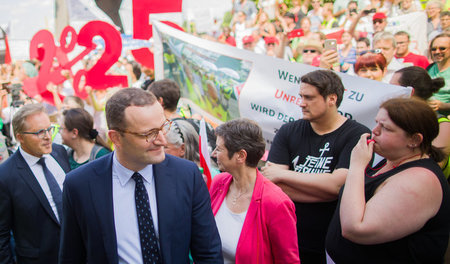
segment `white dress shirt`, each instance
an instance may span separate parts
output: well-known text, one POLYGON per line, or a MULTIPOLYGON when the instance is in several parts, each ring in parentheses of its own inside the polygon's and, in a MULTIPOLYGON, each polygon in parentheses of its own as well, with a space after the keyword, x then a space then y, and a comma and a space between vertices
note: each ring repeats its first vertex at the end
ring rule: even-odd
MULTIPOLYGON (((112 171, 114 219, 116 234, 119 263, 134 263, 138 264, 143 263, 141 249, 139 231, 135 203, 135 181, 131 178, 134 172, 124 167, 117 159, 116 153, 114 153, 112 171)), ((144 180, 144 184, 148 194, 151 212, 153 220, 156 235, 159 239, 158 226, 158 220, 155 185, 152 165, 149 165, 139 172, 144 180)))
MULTIPOLYGON (((48 200, 51 207, 58 221, 60 220, 58 215, 56 206, 54 201, 48 184, 44 174, 43 169, 41 165, 37 163, 40 159, 40 157, 36 157, 26 152, 21 148, 19 148, 20 153, 23 157, 34 175, 48 200)), ((63 189, 63 183, 65 179, 65 172, 54 158, 49 154, 44 154, 43 156, 45 159, 45 163, 47 167, 54 176, 61 190, 63 189)))

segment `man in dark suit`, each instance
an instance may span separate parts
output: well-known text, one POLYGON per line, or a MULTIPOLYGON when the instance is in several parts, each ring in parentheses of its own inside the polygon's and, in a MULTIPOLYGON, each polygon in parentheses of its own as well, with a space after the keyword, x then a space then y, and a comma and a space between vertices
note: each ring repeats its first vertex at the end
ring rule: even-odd
POLYGON ((189 263, 189 250, 195 263, 223 263, 220 240, 211 209, 209 194, 198 168, 194 163, 164 154, 166 142, 164 135, 170 128, 171 122, 164 117, 163 109, 153 94, 140 89, 128 88, 115 93, 106 103, 106 116, 109 129, 108 134, 115 146, 115 151, 68 174, 64 184, 63 203, 64 209, 59 263, 189 263))
POLYGON ((63 147, 52 143, 52 136, 53 128, 43 106, 39 104, 32 104, 21 107, 13 118, 13 130, 16 138, 20 143, 20 147, 10 158, 0 165, 0 263, 13 263, 12 251, 10 247, 11 230, 16 242, 15 249, 18 263, 57 263, 60 233, 60 221, 62 217, 62 185, 66 174, 70 169, 67 153, 63 147))

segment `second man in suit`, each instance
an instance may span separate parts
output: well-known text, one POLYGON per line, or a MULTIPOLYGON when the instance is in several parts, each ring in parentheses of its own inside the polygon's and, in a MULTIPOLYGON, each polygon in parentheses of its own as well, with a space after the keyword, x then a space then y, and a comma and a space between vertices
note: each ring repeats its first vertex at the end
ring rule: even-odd
POLYGON ((62 217, 62 187, 65 175, 70 169, 67 153, 63 147, 52 143, 52 136, 53 128, 43 106, 39 104, 29 104, 20 108, 15 114, 12 122, 15 136, 20 145, 19 149, 7 160, 0 167, 0 263, 13 263, 12 250, 10 246, 11 230, 16 242, 15 250, 18 263, 27 263, 40 264, 57 263, 60 233, 60 224, 62 217))
POLYGON ((126 88, 113 95, 106 104, 106 116, 109 130, 108 134, 115 146, 115 151, 76 170, 67 176, 63 196, 64 213, 59 263, 189 263, 189 250, 196 263, 222 263, 221 243, 212 213, 210 200, 207 188, 195 163, 164 154, 165 136, 172 123, 164 117, 163 109, 153 94, 134 88, 126 88))

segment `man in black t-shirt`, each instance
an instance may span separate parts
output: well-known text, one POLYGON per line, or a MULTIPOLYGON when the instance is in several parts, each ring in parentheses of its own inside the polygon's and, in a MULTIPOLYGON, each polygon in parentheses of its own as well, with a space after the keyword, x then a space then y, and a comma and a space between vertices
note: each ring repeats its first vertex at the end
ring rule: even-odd
POLYGON ((302 98, 301 106, 303 115, 302 119, 283 125, 276 135, 270 150, 267 165, 262 169, 262 173, 280 187, 295 202, 296 208, 300 259, 302 264, 315 263, 326 263, 325 240, 328 225, 334 212, 339 191, 345 180, 348 170, 351 151, 363 133, 370 133, 369 129, 355 121, 347 119, 339 114, 337 110, 343 98, 344 88, 339 76, 332 71, 318 70, 302 76, 299 94, 302 98))

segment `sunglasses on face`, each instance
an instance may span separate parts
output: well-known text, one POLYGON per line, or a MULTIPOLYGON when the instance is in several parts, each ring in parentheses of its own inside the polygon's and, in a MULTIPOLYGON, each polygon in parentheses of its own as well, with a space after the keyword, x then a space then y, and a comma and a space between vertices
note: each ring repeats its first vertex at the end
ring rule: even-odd
POLYGON ((318 50, 310 49, 305 49, 304 48, 303 53, 316 53, 317 51, 318 50))
POLYGON ((431 50, 433 52, 437 51, 439 48, 439 51, 444 51, 448 48, 444 47, 432 47, 431 50))
POLYGON ((380 24, 384 22, 383 20, 379 19, 375 20, 373 20, 373 24, 380 24))

